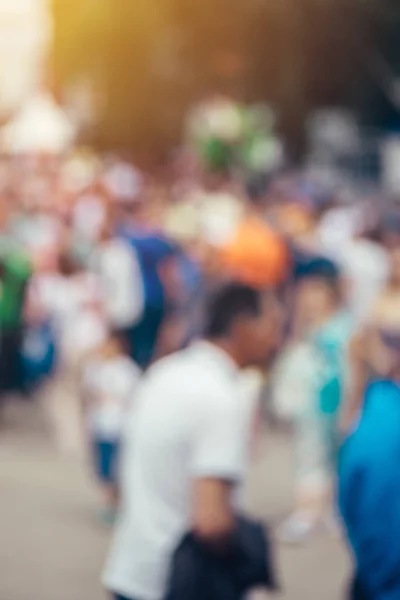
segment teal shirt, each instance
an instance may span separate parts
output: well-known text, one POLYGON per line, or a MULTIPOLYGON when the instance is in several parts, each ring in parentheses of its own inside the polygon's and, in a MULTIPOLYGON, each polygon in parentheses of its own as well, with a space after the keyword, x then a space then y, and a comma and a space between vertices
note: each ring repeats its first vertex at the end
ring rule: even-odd
POLYGON ((352 324, 350 316, 344 312, 338 313, 316 333, 312 338, 312 342, 316 349, 319 356, 319 381, 318 385, 319 389, 319 409, 326 414, 334 414, 338 411, 341 401, 343 395, 347 369, 346 365, 347 351, 349 342, 352 332, 352 324))

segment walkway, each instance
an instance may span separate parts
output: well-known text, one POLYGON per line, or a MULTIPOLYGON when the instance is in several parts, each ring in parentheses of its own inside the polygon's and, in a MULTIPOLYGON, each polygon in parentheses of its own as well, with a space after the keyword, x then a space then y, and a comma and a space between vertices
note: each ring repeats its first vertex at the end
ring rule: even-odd
MULTIPOLYGON (((104 594, 98 581, 108 542, 108 533, 100 528, 95 520, 96 495, 86 467, 74 459, 65 459, 57 455, 49 444, 42 424, 35 410, 28 406, 13 408, 5 426, 0 432, 0 600, 104 600, 104 594)), ((284 592, 281 600, 338 600, 342 598, 346 580, 347 560, 339 542, 322 537, 313 541, 306 549, 291 548, 279 549, 279 562, 284 592)), ((290 463, 287 442, 279 436, 267 436, 261 459, 254 470, 248 487, 255 513, 275 523, 290 508, 290 463)))

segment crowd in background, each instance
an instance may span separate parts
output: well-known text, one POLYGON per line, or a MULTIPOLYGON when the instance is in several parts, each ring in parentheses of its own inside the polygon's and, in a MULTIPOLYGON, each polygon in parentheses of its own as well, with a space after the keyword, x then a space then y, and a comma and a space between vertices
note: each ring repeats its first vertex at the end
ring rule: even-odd
POLYGON ((303 173, 276 168, 271 174, 259 169, 230 169, 211 153, 208 166, 181 150, 167 166, 156 173, 140 170, 127 158, 76 152, 65 157, 39 156, 2 157, 0 164, 0 221, 1 283, 0 308, 0 379, 3 398, 17 391, 46 404, 53 419, 52 430, 63 451, 76 452, 82 445, 82 405, 85 425, 96 444, 99 476, 104 480, 107 502, 113 505, 115 492, 110 474, 127 404, 142 373, 157 359, 182 348, 201 335, 207 300, 223 282, 235 280, 256 288, 275 290, 284 308, 285 334, 273 365, 266 365, 270 407, 277 417, 291 422, 294 429, 295 511, 281 529, 282 538, 291 541, 303 538, 322 522, 335 528, 335 516, 332 510, 332 487, 341 427, 357 413, 363 385, 371 372, 383 374, 390 370, 390 350, 397 340, 400 273, 400 220, 395 209, 385 210, 377 200, 347 197, 338 186, 333 187, 303 173))

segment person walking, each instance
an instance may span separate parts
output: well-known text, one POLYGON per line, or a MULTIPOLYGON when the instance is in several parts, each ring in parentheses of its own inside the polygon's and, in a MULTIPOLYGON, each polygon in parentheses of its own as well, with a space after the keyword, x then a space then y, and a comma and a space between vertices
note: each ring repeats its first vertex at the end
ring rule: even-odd
POLYGON ((240 371, 246 367, 263 364, 279 343, 280 331, 279 309, 273 298, 245 285, 231 283, 220 289, 208 306, 205 339, 156 363, 147 373, 137 393, 135 407, 128 418, 125 434, 125 452, 122 462, 122 508, 104 578, 104 584, 116 600, 161 600, 165 593, 173 555, 185 533, 191 531, 201 540, 225 544, 234 526, 236 494, 245 474, 251 439, 253 414, 241 392, 240 371))
POLYGON ((346 439, 340 452, 338 497, 340 510, 344 527, 352 553, 355 574, 349 597, 353 600, 397 600, 400 596, 400 575, 398 567, 400 559, 400 548, 398 542, 400 530, 400 481, 398 475, 398 459, 400 451, 399 425, 400 421, 400 332, 397 328, 386 341, 386 349, 390 362, 390 369, 385 376, 369 382, 363 395, 363 409, 359 419, 346 439))
POLYGON ((96 348, 84 365, 80 385, 86 436, 99 486, 101 504, 99 514, 100 521, 106 525, 114 522, 118 507, 119 499, 119 458, 121 451, 121 433, 123 425, 130 403, 134 401, 135 393, 141 374, 140 370, 128 354, 124 339, 118 333, 110 332, 105 341, 96 348))
POLYGON ((332 501, 334 493, 337 455, 339 446, 339 418, 345 388, 347 351, 352 331, 352 320, 342 303, 339 272, 334 264, 326 260, 315 259, 310 262, 308 271, 297 284, 295 291, 295 321, 293 325, 293 338, 281 355, 272 378, 272 387, 275 406, 280 415, 290 419, 293 427, 293 455, 295 459, 295 509, 283 523, 279 531, 280 540, 285 543, 297 544, 307 541, 323 524, 336 531, 332 501))

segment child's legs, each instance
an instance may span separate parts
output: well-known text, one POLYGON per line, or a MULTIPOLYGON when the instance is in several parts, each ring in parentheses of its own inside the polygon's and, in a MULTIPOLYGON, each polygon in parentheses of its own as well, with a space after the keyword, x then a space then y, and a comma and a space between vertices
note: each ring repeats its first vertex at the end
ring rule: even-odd
POLYGON ((94 459, 96 474, 100 483, 104 502, 107 507, 116 507, 118 500, 118 493, 119 487, 118 483, 119 463, 120 445, 118 441, 99 440, 95 440, 93 445, 94 451, 94 459))

